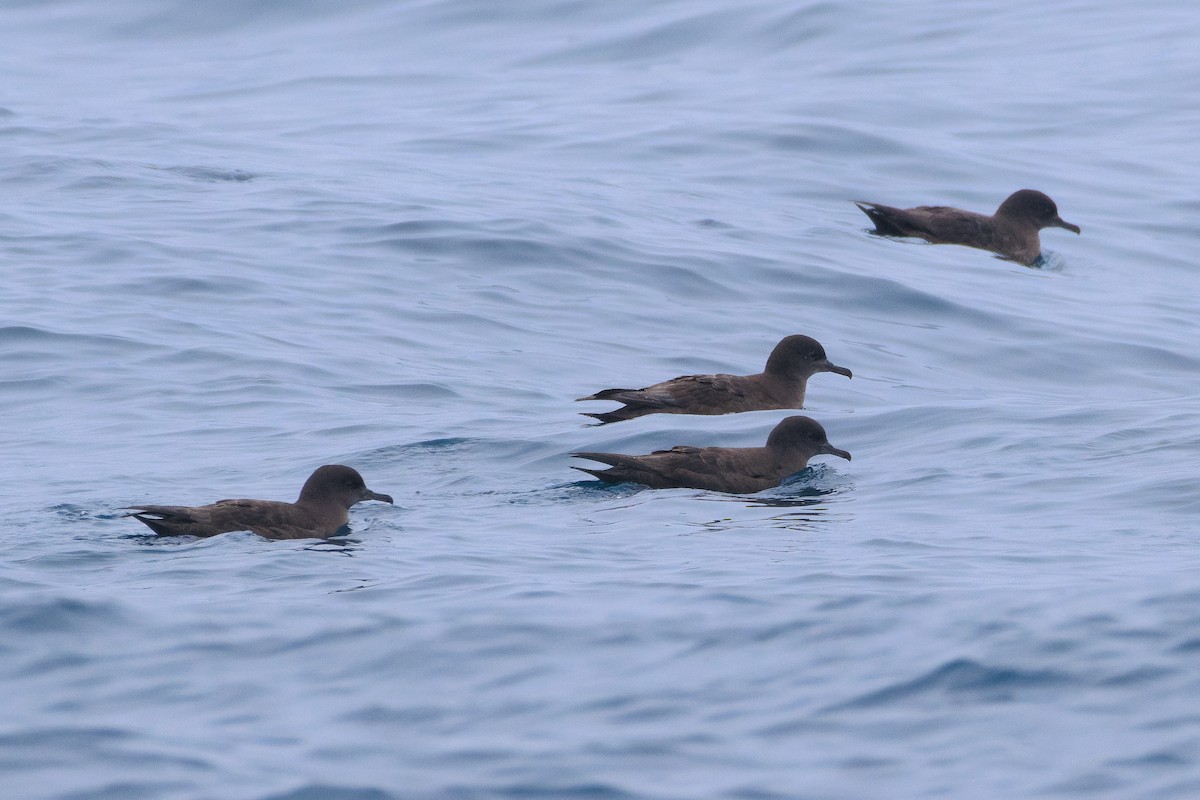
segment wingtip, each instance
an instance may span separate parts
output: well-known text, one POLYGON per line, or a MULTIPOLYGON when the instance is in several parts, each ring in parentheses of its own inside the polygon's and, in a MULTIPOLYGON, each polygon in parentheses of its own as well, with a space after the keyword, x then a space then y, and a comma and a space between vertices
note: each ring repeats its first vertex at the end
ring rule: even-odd
POLYGON ((601 479, 599 473, 603 470, 585 468, 580 466, 570 465, 570 468, 589 474, 592 478, 601 479))

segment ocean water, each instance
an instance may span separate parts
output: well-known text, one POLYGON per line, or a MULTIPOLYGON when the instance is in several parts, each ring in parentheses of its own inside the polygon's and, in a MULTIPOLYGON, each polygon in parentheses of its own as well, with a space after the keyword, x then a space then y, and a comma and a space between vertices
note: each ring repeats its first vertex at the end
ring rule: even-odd
POLYGON ((1200 797, 1200 167, 1195 148, 1200 122, 1200 16, 1191 2, 786 3, 365 0, 358 2, 7 1, 0 6, 0 449, 0 797, 36 800, 161 799, 288 800, 1046 798, 1200 797), (782 487, 753 496, 604 485, 570 469, 574 450, 644 451, 678 444, 758 446, 783 411, 713 417, 659 416, 593 427, 573 397, 692 372, 757 372, 775 341, 792 332, 814 335, 855 377, 814 376, 806 409, 855 460, 821 458, 782 487), (233 495, 290 500, 315 466, 346 462, 397 503, 357 505, 344 540, 271 542, 243 532, 202 540, 156 540, 120 509, 143 502, 198 504, 233 495), (1043 231, 1044 263, 1029 269, 974 250, 873 237, 853 199, 991 210, 1013 189, 1045 190, 1083 234, 1043 231))

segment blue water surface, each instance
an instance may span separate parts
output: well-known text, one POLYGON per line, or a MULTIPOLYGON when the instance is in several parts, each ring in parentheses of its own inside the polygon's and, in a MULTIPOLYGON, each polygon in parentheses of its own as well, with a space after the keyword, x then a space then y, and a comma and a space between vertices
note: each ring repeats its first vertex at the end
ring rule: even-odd
POLYGON ((0 6, 0 448, 6 465, 0 495, 0 797, 36 800, 286 800, 1048 798, 1192 798, 1200 796, 1200 274, 1199 17, 1192 2, 825 2, 372 0, 352 2, 12 0, 0 6), (639 453, 676 444, 758 446, 785 411, 706 417, 659 415, 608 426, 589 425, 574 397, 694 372, 755 373, 780 337, 812 334, 855 376, 815 375, 806 409, 855 460, 821 458, 781 487, 753 496, 604 485, 568 468, 577 449, 639 453), (271 542, 246 533, 160 541, 120 509, 142 502, 197 504, 235 495, 290 500, 316 465, 349 463, 397 503, 356 506, 348 539, 271 542), (1044 263, 1029 269, 980 251, 874 237, 852 200, 990 209, 1019 187, 1044 190, 1083 232, 1043 231, 1044 263))

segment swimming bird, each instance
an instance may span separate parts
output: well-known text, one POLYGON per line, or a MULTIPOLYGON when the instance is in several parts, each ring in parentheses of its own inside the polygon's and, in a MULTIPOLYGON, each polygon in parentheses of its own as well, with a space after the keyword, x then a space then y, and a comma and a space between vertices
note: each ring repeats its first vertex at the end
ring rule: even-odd
POLYGON ((873 233, 880 235, 921 238, 935 244, 958 244, 994 252, 1007 259, 1029 266, 1035 264, 1041 255, 1039 230, 1049 227, 1059 227, 1080 234, 1079 227, 1062 219, 1053 200, 1042 192, 1024 189, 1012 194, 1001 204, 994 215, 990 216, 943 206, 924 206, 902 209, 879 204, 855 201, 857 205, 876 226, 873 233))
POLYGON ((771 432, 764 447, 736 448, 677 446, 671 449, 638 456, 593 452, 576 452, 573 456, 612 465, 606 470, 575 467, 608 483, 633 482, 656 488, 691 488, 733 493, 755 493, 778 485, 787 477, 805 468, 810 458, 819 454, 835 455, 850 460, 851 454, 830 444, 823 426, 807 416, 791 416, 780 422, 771 432))
POLYGON ((355 469, 341 465, 324 465, 315 470, 305 483, 295 503, 264 500, 228 499, 197 507, 153 505, 142 505, 129 508, 135 513, 127 515, 144 523, 160 536, 188 535, 206 537, 228 532, 247 530, 269 539, 329 538, 348 523, 348 508, 360 502, 371 499, 393 504, 392 497, 369 490, 361 476, 355 469))
POLYGON ((792 335, 784 338, 773 349, 762 373, 745 376, 719 374, 681 376, 640 389, 607 389, 577 400, 611 400, 625 404, 622 408, 609 412, 584 414, 606 423, 631 419, 655 413, 714 415, 749 411, 803 407, 807 378, 818 372, 834 372, 852 378, 851 370, 830 363, 821 344, 810 336, 792 335))

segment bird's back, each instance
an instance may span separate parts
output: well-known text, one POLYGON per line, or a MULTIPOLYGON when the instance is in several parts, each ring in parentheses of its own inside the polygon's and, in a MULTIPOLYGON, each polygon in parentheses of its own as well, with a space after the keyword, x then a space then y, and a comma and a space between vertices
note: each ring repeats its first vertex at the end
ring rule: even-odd
POLYGON ((735 448, 678 446, 673 448, 638 456, 603 453, 575 453, 580 457, 612 465, 610 470, 585 470, 610 483, 629 482, 639 483, 654 488, 692 488, 734 493, 751 493, 775 486, 788 473, 780 474, 780 467, 766 448, 735 448))
POLYGON ((279 539, 304 538, 321 538, 331 535, 346 521, 337 519, 317 520, 310 513, 294 504, 276 501, 241 499, 230 499, 203 506, 192 507, 148 505, 135 507, 133 516, 161 536, 189 535, 206 537, 234 531, 249 531, 268 538, 279 539))

